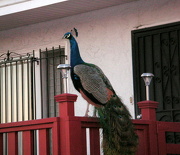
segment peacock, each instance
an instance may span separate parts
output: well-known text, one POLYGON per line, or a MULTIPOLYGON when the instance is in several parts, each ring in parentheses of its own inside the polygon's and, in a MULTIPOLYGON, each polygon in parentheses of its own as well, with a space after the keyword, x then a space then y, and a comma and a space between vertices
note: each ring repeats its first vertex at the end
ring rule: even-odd
MULTIPOLYGON (((63 38, 70 40, 70 57, 71 73, 71 77, 73 84, 75 88, 82 96, 86 101, 96 107, 99 118, 103 131, 103 141, 102 145, 103 149, 105 155, 134 155, 136 151, 138 143, 138 137, 135 132, 131 119, 131 116, 125 105, 123 104, 121 100, 115 92, 110 82, 106 76, 103 72, 97 65, 85 62, 81 57, 79 50, 78 44, 73 35, 72 31, 64 34, 63 38)), ((74 27, 74 31, 77 37, 78 34, 77 31, 74 27)))

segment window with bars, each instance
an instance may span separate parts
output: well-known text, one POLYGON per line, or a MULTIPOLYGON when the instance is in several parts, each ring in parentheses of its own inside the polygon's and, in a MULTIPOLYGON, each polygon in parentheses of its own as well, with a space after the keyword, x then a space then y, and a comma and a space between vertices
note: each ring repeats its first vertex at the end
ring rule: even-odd
POLYGON ((57 68, 58 64, 65 63, 65 48, 60 47, 58 48, 53 48, 49 50, 48 49, 44 50, 40 50, 39 54, 39 58, 35 57, 34 52, 26 54, 19 54, 7 51, 7 53, 0 55, 0 123, 14 122, 27 120, 36 119, 37 113, 41 113, 41 117, 44 118, 49 117, 53 117, 58 115, 57 105, 54 99, 54 96, 62 93, 62 81, 60 72, 57 68), (41 104, 41 109, 36 109, 37 104, 41 104), (41 100, 36 101, 38 96, 40 96, 41 100), (40 76, 40 79, 35 76, 40 76), (36 74, 38 70, 40 73, 36 74), (40 86, 40 88, 37 87, 40 86))
POLYGON ((0 123, 14 122, 18 121, 22 121, 26 120, 35 119, 35 112, 34 108, 35 106, 34 93, 34 67, 33 63, 34 59, 33 53, 29 53, 25 55, 20 55, 9 51, 5 54, 1 54, 0 67, 0 123))
POLYGON ((57 104, 54 99, 54 96, 62 93, 62 80, 60 72, 57 68, 58 65, 60 64, 64 64, 66 56, 65 55, 65 49, 61 47, 57 48, 59 49, 54 49, 54 48, 51 50, 46 49, 45 51, 40 50, 40 59, 41 83, 41 90, 42 110, 42 114, 43 118, 50 117, 54 117, 58 115, 58 108, 57 104))

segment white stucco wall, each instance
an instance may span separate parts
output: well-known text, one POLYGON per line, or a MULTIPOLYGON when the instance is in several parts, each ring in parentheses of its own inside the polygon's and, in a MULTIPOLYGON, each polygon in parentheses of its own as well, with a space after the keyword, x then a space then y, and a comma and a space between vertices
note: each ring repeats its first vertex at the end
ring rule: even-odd
MULTIPOLYGON (((137 28, 151 27, 151 26, 164 24, 173 22, 180 21, 180 0, 142 0, 117 6, 77 15, 56 20, 22 27, 0 32, 0 53, 4 53, 8 50, 15 52, 26 53, 34 50, 38 52, 39 49, 51 48, 53 46, 57 46, 60 44, 66 44, 64 40, 61 39, 64 33, 75 27, 79 30, 79 36, 77 39, 82 56, 85 61, 97 64, 104 72, 110 80, 117 94, 120 95, 123 101, 127 106, 134 117, 134 105, 130 101, 130 97, 133 97, 133 86, 132 63, 131 31, 137 28)), ((86 102, 79 96, 76 105, 76 115, 84 115, 86 107, 86 102)), ((80 95, 75 90, 70 82, 70 92, 80 95)))

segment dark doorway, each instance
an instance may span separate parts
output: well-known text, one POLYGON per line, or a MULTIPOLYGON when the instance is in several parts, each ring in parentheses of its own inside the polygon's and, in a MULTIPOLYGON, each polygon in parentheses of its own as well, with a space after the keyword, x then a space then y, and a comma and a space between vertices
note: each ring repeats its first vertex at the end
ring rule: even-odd
MULTIPOLYGON (((162 121, 176 122, 180 122, 180 22, 176 23, 148 28, 137 30, 132 31, 132 42, 133 66, 134 86, 134 90, 135 102, 145 100, 145 88, 144 83, 140 76, 143 73, 153 73, 154 75, 150 88, 150 100, 158 101, 160 103, 157 112, 157 120, 162 121)), ((136 105, 136 115, 139 115, 139 110, 136 105)))

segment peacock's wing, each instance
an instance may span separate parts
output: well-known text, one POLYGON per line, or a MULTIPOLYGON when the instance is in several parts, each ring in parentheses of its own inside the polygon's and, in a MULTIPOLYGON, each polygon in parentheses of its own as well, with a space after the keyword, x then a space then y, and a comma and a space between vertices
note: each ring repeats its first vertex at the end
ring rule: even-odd
POLYGON ((74 73, 80 78, 81 84, 84 90, 86 91, 99 101, 101 104, 105 104, 108 101, 109 97, 109 91, 114 92, 114 91, 109 81, 102 71, 98 66, 92 64, 88 64, 86 63, 84 64, 76 65, 74 68, 74 73))

